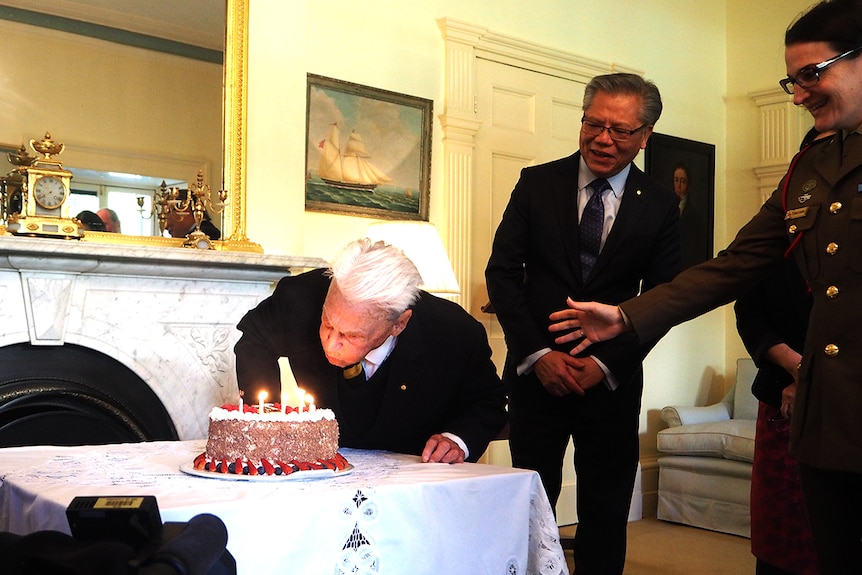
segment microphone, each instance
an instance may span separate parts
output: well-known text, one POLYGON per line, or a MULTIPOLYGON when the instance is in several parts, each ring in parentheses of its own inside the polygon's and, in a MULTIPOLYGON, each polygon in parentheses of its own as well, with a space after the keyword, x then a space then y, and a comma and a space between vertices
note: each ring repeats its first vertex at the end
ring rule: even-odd
POLYGON ((189 520, 186 526, 177 537, 165 544, 150 557, 145 566, 139 573, 154 575, 165 573, 184 575, 206 575, 225 552, 228 536, 226 527, 220 518, 212 514, 200 514, 189 520))

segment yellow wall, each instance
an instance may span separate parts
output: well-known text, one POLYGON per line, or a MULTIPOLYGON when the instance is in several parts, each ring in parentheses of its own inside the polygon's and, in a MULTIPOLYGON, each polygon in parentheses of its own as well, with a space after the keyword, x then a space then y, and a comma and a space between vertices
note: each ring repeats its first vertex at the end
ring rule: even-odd
POLYGON ((17 147, 33 138, 40 140, 46 131, 67 147, 59 158, 67 167, 120 172, 194 181, 197 169, 203 169, 213 187, 221 185, 222 159, 221 111, 222 66, 0 19, 0 119, 0 143, 17 147))
MULTIPOLYGON (((493 31, 579 55, 641 69, 662 89, 666 109, 656 131, 717 145, 716 219, 723 218, 725 153, 726 17, 724 2, 547 0, 540 5, 516 0, 436 0, 410 4, 395 0, 371 0, 358 5, 349 1, 291 3, 290 8, 278 0, 253 0, 250 10, 249 50, 248 235, 268 252, 329 257, 344 243, 363 234, 370 219, 304 211, 304 146, 306 73, 309 72, 434 100, 435 115, 443 112, 444 72, 443 39, 436 20, 446 16, 485 27, 493 31)), ((716 311, 674 331, 650 354, 642 420, 644 451, 654 450, 659 410, 664 404, 701 402, 722 396, 724 382, 711 376, 725 371, 724 317, 716 311)), ((438 198, 443 198, 442 133, 435 119, 431 179, 430 218, 439 228, 445 224, 446 207, 438 198)))
MULTIPOLYGON (((758 159, 758 116, 750 92, 771 88, 784 74, 783 35, 786 25, 813 0, 736 0, 684 2, 680 0, 545 0, 540 4, 518 0, 430 0, 419 3, 386 0, 283 3, 279 0, 252 0, 250 11, 248 214, 248 235, 270 252, 329 257, 345 242, 362 234, 370 219, 305 212, 303 196, 305 105, 305 74, 309 72, 434 100, 435 115, 443 112, 444 52, 437 20, 447 16, 559 50, 640 69, 660 87, 666 107, 656 131, 716 144, 715 247, 720 250, 758 209, 760 201, 753 169, 758 159)), ((731 305, 673 329, 648 356, 641 423, 643 452, 654 451, 659 409, 666 404, 703 404, 720 399, 735 375, 735 358, 746 355, 737 335, 731 305)), ((434 121, 430 218, 440 229, 445 223, 440 122, 434 121)))

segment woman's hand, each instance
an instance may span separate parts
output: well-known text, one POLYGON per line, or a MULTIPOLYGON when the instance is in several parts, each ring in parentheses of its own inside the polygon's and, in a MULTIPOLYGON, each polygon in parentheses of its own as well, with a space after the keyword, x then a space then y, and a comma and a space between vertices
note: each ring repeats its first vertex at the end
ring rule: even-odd
POLYGON ((554 332, 566 331, 570 332, 556 338, 555 343, 561 344, 578 341, 577 345, 570 351, 570 355, 576 355, 594 343, 611 339, 626 331, 626 327, 620 308, 616 306, 591 302, 577 302, 567 297, 568 309, 561 310, 553 313, 549 316, 552 323, 549 327, 549 331, 554 332))

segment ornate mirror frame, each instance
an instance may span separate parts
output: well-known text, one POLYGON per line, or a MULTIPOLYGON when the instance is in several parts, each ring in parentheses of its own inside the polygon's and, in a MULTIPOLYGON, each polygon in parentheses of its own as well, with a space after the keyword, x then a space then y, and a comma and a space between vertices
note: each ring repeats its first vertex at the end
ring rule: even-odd
POLYGON ((246 198, 246 181, 245 176, 246 156, 247 96, 246 91, 248 74, 247 69, 247 58, 248 12, 250 0, 228 0, 226 19, 226 36, 224 70, 224 185, 229 194, 229 207, 225 210, 224 225, 225 249, 236 249, 246 251, 262 251, 259 245, 250 242, 246 236, 245 210, 246 198))
MULTIPOLYGON (((226 0, 226 35, 224 60, 223 113, 223 173, 224 189, 228 191, 228 204, 224 211, 222 240, 212 242, 215 250, 263 252, 262 246, 247 239, 245 215, 246 195, 245 167, 246 163, 247 89, 247 61, 248 12, 250 0, 226 0)), ((87 232, 82 241, 156 246, 163 247, 182 247, 186 238, 170 238, 154 236, 141 236, 100 232, 87 232)))

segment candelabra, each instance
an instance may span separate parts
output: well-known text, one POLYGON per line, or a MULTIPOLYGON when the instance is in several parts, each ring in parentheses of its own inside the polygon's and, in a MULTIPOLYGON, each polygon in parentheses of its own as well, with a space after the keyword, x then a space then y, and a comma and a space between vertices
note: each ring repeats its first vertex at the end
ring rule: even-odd
MULTIPOLYGON (((206 212, 217 214, 222 212, 226 206, 227 190, 218 190, 217 195, 218 199, 214 201, 210 186, 203 182, 203 171, 198 171, 196 183, 187 190, 183 190, 177 187, 167 187, 164 181, 154 195, 152 209, 158 220, 160 229, 163 233, 171 219, 181 220, 192 214, 194 221, 194 229, 185 236, 184 247, 207 249, 213 249, 212 239, 200 229, 206 212)), ((143 207, 143 198, 138 198, 138 205, 143 207)))

